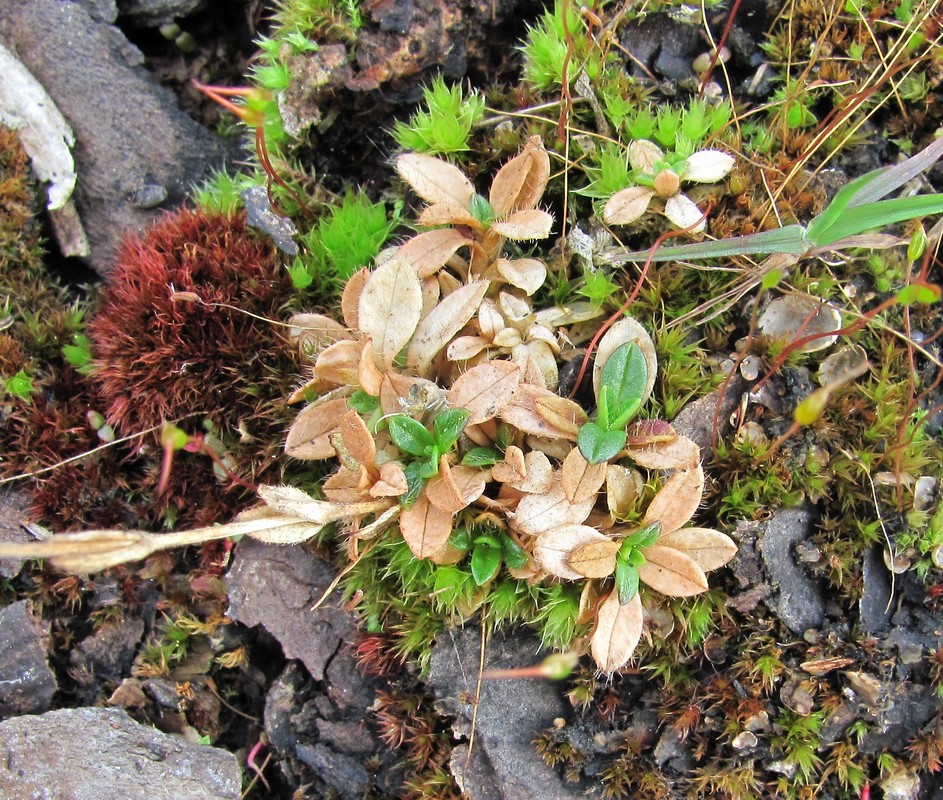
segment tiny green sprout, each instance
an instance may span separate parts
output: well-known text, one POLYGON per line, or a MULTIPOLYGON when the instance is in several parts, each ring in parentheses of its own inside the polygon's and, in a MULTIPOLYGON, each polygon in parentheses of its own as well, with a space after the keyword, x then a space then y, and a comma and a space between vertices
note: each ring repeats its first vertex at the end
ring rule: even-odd
POLYGON ((603 270, 586 270, 584 277, 584 283, 577 291, 591 302, 596 308, 600 308, 620 288, 603 270))
POLYGON ((479 194, 475 193, 471 197, 469 201, 469 210, 473 217, 487 227, 494 221, 495 215, 494 209, 486 198, 479 194))
POLYGON ((913 263, 922 257, 928 244, 928 238, 924 227, 922 223, 918 221, 907 248, 907 259, 913 263))
POLYGON ((493 466, 497 463, 502 460, 503 456, 501 452, 495 448, 481 446, 483 447, 475 447, 466 452, 462 459, 462 464, 466 466, 482 468, 487 468, 493 466))
POLYGON ((598 464, 613 458, 622 450, 627 440, 626 426, 639 410, 647 383, 648 369, 641 349, 632 342, 626 342, 615 350, 606 362, 601 373, 596 419, 583 425, 578 433, 578 446, 583 456, 590 464, 598 464))
POLYGON ((412 116, 408 123, 397 122, 393 130, 393 136, 398 145, 404 149, 431 155, 457 153, 467 151, 472 128, 483 118, 485 106, 484 98, 473 90, 466 95, 460 85, 448 87, 442 77, 436 77, 430 85, 424 88, 424 108, 412 116))
POLYGON ((75 334, 73 338, 74 344, 66 345, 62 346, 62 352, 64 357, 68 363, 75 367, 78 372, 87 375, 93 370, 91 346, 90 340, 83 334, 75 334))
POLYGON ((472 552, 470 564, 472 576, 477 586, 482 586, 491 581, 498 573, 503 562, 510 568, 519 569, 526 565, 527 559, 526 553, 506 533, 494 531, 477 536, 472 543, 472 552))
POLYGON ((33 379, 22 369, 5 381, 5 386, 6 392, 24 401, 29 402, 30 396, 34 390, 33 379))
POLYGON ((630 602, 638 592, 640 576, 637 568, 646 562, 642 551, 656 543, 661 532, 661 524, 658 520, 637 530, 624 539, 616 556, 615 580, 620 604, 624 605, 630 602))
MULTIPOLYGON (((433 431, 429 430, 419 421, 405 414, 393 415, 388 421, 388 429, 392 440, 401 451, 420 460, 407 464, 404 468, 409 488, 405 497, 407 502, 411 495, 414 482, 419 479, 424 481, 438 474, 440 457, 454 447, 463 429, 470 413, 464 409, 446 409, 438 414, 433 421, 433 431)), ((423 487, 420 482, 419 491, 423 487)))

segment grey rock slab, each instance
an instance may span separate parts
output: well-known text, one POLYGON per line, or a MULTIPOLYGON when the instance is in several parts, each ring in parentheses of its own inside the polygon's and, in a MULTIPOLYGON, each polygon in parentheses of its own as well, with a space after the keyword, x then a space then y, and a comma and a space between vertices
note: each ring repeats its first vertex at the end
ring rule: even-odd
MULTIPOLYGON (((568 713, 557 683, 538 679, 502 679, 481 681, 471 759, 465 746, 455 747, 450 767, 468 797, 472 800, 572 800, 586 796, 583 792, 565 784, 556 771, 546 765, 531 743, 534 737, 553 724, 554 719, 568 713)), ((470 626, 447 632, 438 638, 433 650, 427 682, 434 690, 438 711, 454 717, 453 730, 458 737, 469 739, 474 708, 470 701, 477 693, 481 638, 480 628, 470 626)), ((529 633, 517 632, 512 636, 495 635, 487 642, 485 664, 486 669, 520 668, 533 665, 541 660, 538 638, 529 633)))
POLYGON ((768 574, 777 591, 765 600, 766 605, 796 634, 801 634, 811 628, 818 628, 823 624, 825 616, 825 603, 820 587, 798 563, 795 550, 797 544, 807 539, 813 522, 813 513, 807 508, 778 509, 770 519, 760 524, 757 530, 757 546, 768 574))
POLYGON ((142 231, 163 211, 182 202, 189 187, 228 162, 227 146, 180 110, 171 91, 156 84, 142 66, 143 54, 127 40, 118 28, 96 18, 102 13, 98 5, 56 0, 0 0, 0 40, 12 50, 48 92, 75 132, 76 142, 73 150, 78 176, 74 199, 91 247, 88 263, 102 275, 111 269, 118 246, 128 231, 142 231), (163 204, 153 208, 140 208, 135 199, 143 187, 163 186, 168 196, 163 204))
POLYGON ((20 716, 0 723, 0 800, 104 800, 109 797, 127 800, 239 800, 241 789, 241 771, 234 755, 213 747, 189 744, 183 739, 137 723, 123 709, 87 708, 55 710, 39 716, 20 716))
POLYGON ((84 639, 70 653, 70 674, 80 687, 92 690, 86 693, 86 699, 93 701, 101 682, 107 682, 117 686, 124 677, 128 674, 138 646, 144 634, 145 624, 141 617, 127 616, 110 624, 106 624, 90 636, 84 639))
POLYGON ((739 378, 734 378, 724 391, 718 390, 686 405, 671 423, 678 433, 691 439, 699 446, 705 459, 709 456, 715 429, 718 436, 724 436, 730 429, 730 416, 736 407, 746 383, 739 378))
POLYGON ((351 617, 339 607, 340 595, 337 590, 318 610, 310 610, 336 576, 330 567, 298 546, 276 546, 245 539, 238 545, 233 566, 227 578, 230 601, 229 616, 250 627, 260 624, 282 644, 286 658, 301 660, 315 680, 324 680, 326 667, 344 643, 352 643, 357 629, 351 617))
POLYGON ((206 0, 119 0, 119 11, 122 18, 134 25, 144 27, 154 27, 183 18, 199 10, 206 5, 206 0))
POLYGON ((5 717, 22 714, 40 713, 50 708, 57 685, 55 677, 48 664, 48 656, 50 640, 50 624, 31 614, 31 602, 23 600, 0 609, 0 715, 5 717))

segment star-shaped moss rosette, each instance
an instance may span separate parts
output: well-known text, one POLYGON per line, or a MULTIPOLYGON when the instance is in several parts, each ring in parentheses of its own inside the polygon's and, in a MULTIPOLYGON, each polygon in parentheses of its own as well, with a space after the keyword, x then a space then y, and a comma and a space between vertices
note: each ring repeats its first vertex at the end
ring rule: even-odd
POLYGON ((603 220, 610 225, 628 225, 638 219, 648 210, 653 198, 664 199, 664 213, 676 228, 690 228, 691 232, 702 232, 705 227, 703 213, 693 201, 680 191, 683 182, 714 183, 721 180, 729 174, 736 162, 732 156, 717 150, 703 150, 686 157, 666 153, 650 140, 640 139, 629 144, 628 155, 636 185, 617 191, 607 202, 603 211, 603 220))

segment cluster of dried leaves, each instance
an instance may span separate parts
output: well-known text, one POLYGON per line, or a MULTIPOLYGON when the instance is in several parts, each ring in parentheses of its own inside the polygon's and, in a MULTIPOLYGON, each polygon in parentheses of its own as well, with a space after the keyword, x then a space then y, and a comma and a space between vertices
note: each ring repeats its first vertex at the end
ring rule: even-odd
MULTIPOLYGON (((705 573, 726 563, 735 554, 735 543, 716 530, 686 526, 701 500, 704 483, 698 447, 662 421, 641 421, 630 428, 625 448, 608 461, 591 465, 575 444, 588 415, 579 404, 555 393, 559 351, 596 312, 590 306, 534 311, 529 298, 546 280, 547 266, 536 258, 507 258, 507 243, 547 238, 553 218, 537 207, 550 175, 550 158, 536 137, 498 172, 486 200, 454 165, 428 156, 406 154, 397 159, 398 173, 429 204, 418 219, 421 226, 443 226, 416 235, 390 253, 374 271, 360 270, 346 285, 341 300, 341 322, 315 313, 293 319, 299 342, 312 359, 311 377, 293 398, 318 397, 300 412, 286 439, 287 454, 305 460, 337 459, 337 469, 322 483, 323 501, 292 487, 260 487, 264 506, 244 514, 234 525, 190 533, 190 541, 238 532, 279 544, 305 541, 329 523, 338 523, 354 560, 375 536, 399 534, 416 557, 447 565, 467 556, 452 535, 461 529, 486 528, 509 540, 517 557, 504 563, 516 579, 583 581, 583 621, 596 621, 587 646, 600 669, 614 672, 629 660, 643 632, 643 604, 637 581, 667 596, 692 596, 708 589, 705 573), (645 479, 638 468, 669 473, 644 511, 645 479)), ((100 530, 72 543, 73 555, 60 553, 59 566, 89 572, 161 548, 163 536, 100 530)), ((649 364, 649 394, 655 373, 654 346, 642 326, 627 318, 611 328, 600 342, 594 370, 595 391, 607 358, 625 342, 635 342, 649 364)), ((60 537, 39 545, 69 544, 60 537)), ((175 546, 188 534, 171 534, 175 546)))

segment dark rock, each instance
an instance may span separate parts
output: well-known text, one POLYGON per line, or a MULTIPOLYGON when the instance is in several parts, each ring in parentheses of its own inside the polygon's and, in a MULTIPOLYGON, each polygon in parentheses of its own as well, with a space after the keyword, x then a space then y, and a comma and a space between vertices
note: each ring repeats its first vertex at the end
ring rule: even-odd
MULTIPOLYGON (((20 543, 31 542, 33 538, 22 525, 30 519, 29 511, 29 500, 26 495, 17 491, 5 490, 0 492, 0 542, 20 543)), ((11 578, 18 574, 21 569, 25 559, 0 559, 0 578, 11 578)))
POLYGON ((676 81, 694 77, 693 62, 697 55, 706 49, 700 37, 699 24, 680 22, 665 13, 652 13, 644 16, 634 23, 626 25, 621 40, 621 45, 632 58, 626 63, 630 73, 640 77, 646 73, 638 66, 643 65, 656 76, 676 81))
POLYGON ((723 393, 718 390, 685 406, 671 423, 678 433, 691 439, 701 448, 703 458, 709 455, 717 427, 717 435, 721 437, 730 430, 730 416, 736 405, 746 383, 738 377, 733 380, 723 393), (718 414, 718 404, 720 404, 720 410, 718 414))
POLYGON ((371 783, 371 775, 364 767, 361 759, 337 753, 320 743, 312 746, 307 744, 299 744, 296 749, 298 758, 312 769, 327 785, 346 798, 361 798, 371 783))
POLYGON ((339 607, 339 593, 335 594, 316 610, 310 609, 331 583, 334 573, 326 564, 299 547, 280 547, 246 539, 238 545, 233 566, 228 575, 230 602, 229 616, 250 627, 260 624, 282 644, 286 658, 302 660, 314 680, 324 680, 326 667, 344 643, 352 643, 357 629, 351 617, 339 607))
MULTIPOLYGON (((483 680, 478 701, 474 743, 470 761, 465 748, 457 747, 453 752, 451 767, 466 795, 473 800, 512 798, 516 800, 574 800, 585 795, 575 788, 564 784, 560 776, 539 757, 532 744, 535 735, 549 727, 557 717, 563 716, 567 709, 556 684, 544 679, 483 680)), ((454 717, 453 730, 457 737, 469 737, 473 707, 471 700, 477 693, 481 636, 479 628, 469 626, 440 636, 433 649, 428 682, 434 690, 440 712, 454 717)), ((487 644, 485 669, 516 668, 533 665, 539 658, 539 642, 532 634, 517 632, 512 636, 494 635, 487 644)))
POLYGON ((867 710, 876 722, 864 736, 858 747, 861 754, 872 755, 883 752, 900 753, 933 716, 940 713, 943 702, 930 687, 907 682, 896 684, 883 684, 878 704, 869 706, 867 710))
POLYGON ((185 17, 203 8, 206 4, 206 0, 119 0, 119 10, 122 20, 126 20, 133 25, 143 27, 156 27, 185 17))
POLYGON ((761 555, 767 572, 778 591, 764 602, 783 622, 793 633, 802 634, 806 629, 821 627, 825 617, 825 604, 820 588, 797 563, 794 551, 796 544, 807 538, 813 521, 812 511, 804 508, 777 510, 770 519, 760 525, 757 531, 757 547, 761 555))
POLYGON ((148 183, 166 187, 167 199, 160 209, 181 203, 192 183, 200 180, 227 162, 227 146, 179 110, 172 92, 156 84, 142 67, 143 56, 116 27, 98 20, 108 11, 95 2, 90 9, 81 3, 55 0, 0 0, 0 39, 13 50, 51 96, 71 126, 77 139, 73 152, 79 177, 74 198, 92 249, 87 262, 102 275, 111 268, 118 245, 129 230, 141 231, 158 217, 159 208, 141 208, 134 205, 135 192, 148 183))
POLYGON ((116 685, 128 674, 137 648, 144 633, 144 621, 138 616, 127 616, 117 621, 107 624, 78 644, 70 654, 70 675, 80 687, 86 690, 82 695, 87 702, 94 702, 99 693, 101 683, 116 685))
POLYGON ((859 603, 860 622, 864 631, 874 634, 888 631, 892 610, 890 573, 884 563, 881 546, 874 546, 863 554, 862 570, 864 586, 859 603))
POLYGON ((55 677, 47 662, 50 642, 50 623, 43 621, 31 613, 31 602, 24 600, 12 604, 0 610, 0 715, 7 717, 16 715, 42 713, 50 708, 57 685, 55 677))
POLYGON ((363 720, 359 721, 333 722, 326 720, 318 720, 316 724, 318 735, 322 742, 336 752, 365 755, 373 753, 376 749, 376 739, 365 729, 363 720))
POLYGON ((241 771, 233 754, 213 747, 189 744, 182 739, 136 723, 122 709, 80 708, 54 711, 38 716, 17 717, 0 723, 0 797, 22 800, 101 800, 107 798, 145 798, 149 800, 238 800, 241 788, 241 771))

